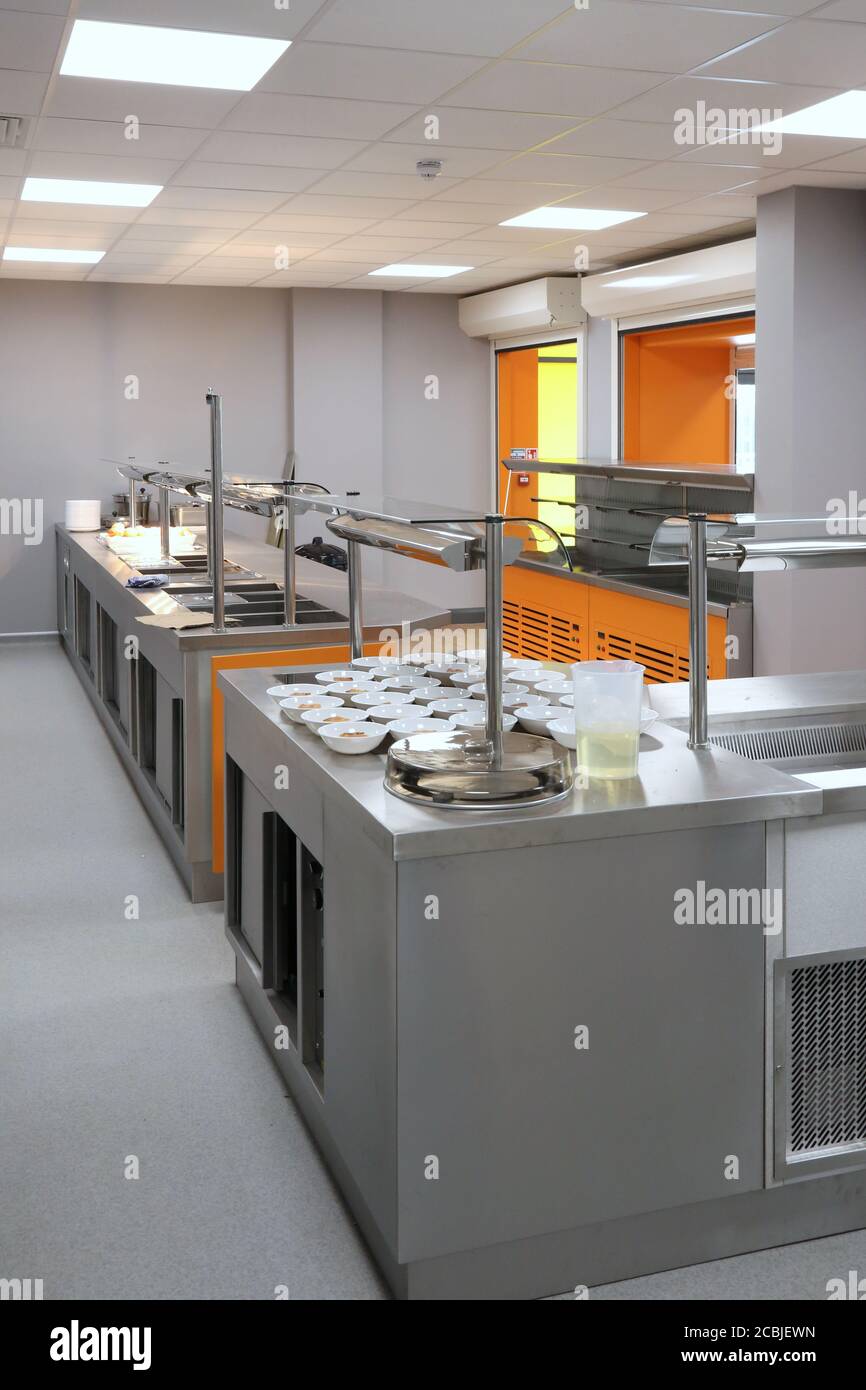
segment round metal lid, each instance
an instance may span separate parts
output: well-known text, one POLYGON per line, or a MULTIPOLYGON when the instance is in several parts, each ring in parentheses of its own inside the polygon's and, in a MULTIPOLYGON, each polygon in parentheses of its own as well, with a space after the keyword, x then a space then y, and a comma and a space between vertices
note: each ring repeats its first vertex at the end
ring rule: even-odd
POLYGON ((572 788, 573 776, 569 752, 545 737, 513 732, 501 734, 501 757, 495 759, 481 732, 445 729, 442 733, 419 733, 394 742, 388 753, 385 781, 386 789, 400 798, 443 808, 491 810, 521 807, 562 797, 572 788))

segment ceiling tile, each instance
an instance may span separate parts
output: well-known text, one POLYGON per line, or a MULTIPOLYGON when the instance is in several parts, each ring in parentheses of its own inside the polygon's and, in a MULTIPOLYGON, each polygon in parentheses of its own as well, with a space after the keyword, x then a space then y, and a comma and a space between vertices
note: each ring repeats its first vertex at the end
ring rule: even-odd
POLYGON ((573 7, 561 20, 520 48, 519 58, 666 73, 683 73, 766 32, 782 21, 766 15, 736 15, 689 8, 653 7, 627 0, 607 0, 602 4, 591 4, 584 10, 573 7))
POLYGON ((689 164, 694 162, 748 166, 761 170, 762 174, 771 175, 784 168, 795 168, 823 158, 849 153, 862 142, 814 136, 786 134, 777 137, 774 144, 761 144, 759 135, 755 137, 754 143, 731 141, 700 146, 678 157, 680 163, 689 164))
POLYGON ((317 184, 316 192, 324 196, 330 195, 366 197, 389 197, 420 200, 428 198, 438 191, 444 192, 460 186, 456 180, 441 176, 435 180, 424 181, 415 173, 405 175, 339 171, 330 174, 317 184))
POLYGON ((103 283, 107 284, 118 283, 169 284, 173 278, 171 274, 161 275, 144 272, 133 274, 126 272, 113 274, 109 272, 101 271, 97 269, 87 276, 88 283, 103 283))
POLYGON ((281 191, 270 192, 240 189, 184 186, 164 188, 147 210, 182 208, 186 210, 263 213, 271 212, 285 202, 285 193, 281 191))
POLYGON ((368 233, 349 237, 339 243, 339 250, 377 256, 381 253, 394 259, 419 254, 440 244, 445 238, 437 237, 420 239, 412 237, 389 237, 379 234, 368 233))
POLYGON ((518 196, 509 202, 494 205, 483 202, 465 203, 433 199, 396 214, 396 220, 415 220, 422 216, 429 221, 440 221, 445 222, 468 221, 486 226, 491 223, 497 223, 515 215, 526 208, 518 196))
POLYGON ((792 20, 764 38, 712 64, 707 70, 713 77, 726 76, 735 78, 794 83, 811 83, 850 87, 866 82, 866 27, 841 23, 792 20))
POLYGON ((325 234, 346 235, 362 230, 374 224, 376 219, 370 216, 357 218, 295 214, 289 210, 275 213, 260 220, 258 230, 262 232, 320 232, 325 234))
POLYGON ((214 229, 216 233, 225 235, 249 226, 258 220, 259 214, 254 212, 240 212, 188 209, 150 205, 139 214, 136 224, 138 228, 147 227, 151 229, 147 234, 155 237, 184 229, 195 235, 207 229, 214 229))
POLYGON ((299 274, 292 270, 269 275, 255 282, 256 288, 277 289, 290 289, 294 286, 301 286, 311 288, 328 288, 339 281, 337 277, 310 279, 299 274))
POLYGON ((49 178, 149 183, 165 185, 182 164, 178 161, 138 158, 133 161, 120 156, 78 154, 35 150, 32 155, 28 173, 34 177, 49 178))
POLYGON ((27 159, 27 151, 23 149, 0 149, 0 175, 6 176, 23 174, 27 159))
POLYGON ((433 236, 443 238, 458 238, 484 229, 482 224, 470 222, 454 222, 430 220, 417 220, 407 216, 405 220, 398 218, 384 220, 369 227, 374 234, 418 236, 416 237, 433 236))
POLYGON ((415 104, 354 100, 255 91, 243 96, 223 123, 225 130, 306 136, 312 134, 322 138, 369 140, 377 139, 413 115, 415 104))
POLYGON ((52 71, 64 30, 64 22, 62 18, 50 15, 0 9, 0 52, 4 66, 14 70, 47 73, 52 71))
POLYGON ((866 11, 861 0, 834 0, 834 2, 819 10, 814 18, 821 20, 834 20, 866 23, 866 11))
POLYGON ((302 42, 293 45, 261 81, 258 90, 285 92, 306 95, 407 102, 415 105, 432 100, 479 69, 484 63, 480 59, 429 53, 302 42))
POLYGON ((414 117, 387 135, 385 140, 422 144, 430 148, 431 157, 435 157, 435 149, 440 140, 445 145, 518 152, 562 134, 572 126, 569 120, 559 116, 535 115, 507 110, 477 110, 461 106, 449 107, 434 105, 430 111, 414 117), (434 115, 439 124, 437 140, 427 139, 427 120, 434 115))
POLYGON ((624 188, 680 191, 686 196, 702 192, 719 191, 751 181, 756 177, 755 168, 734 166, 669 161, 656 164, 612 182, 606 191, 611 192, 615 189, 624 188))
POLYGON ((371 146, 353 159, 347 166, 347 170, 383 173, 392 173, 415 176, 415 166, 420 160, 438 159, 443 163, 442 178, 462 178, 475 175, 498 164, 508 155, 503 150, 478 150, 470 147, 446 146, 439 143, 407 144, 380 142, 371 146))
POLYGON ((154 257, 179 256, 197 259, 211 253, 224 242, 224 237, 216 241, 208 240, 196 242, 190 239, 166 240, 140 237, 137 224, 130 228, 130 235, 121 238, 111 250, 129 253, 140 253, 142 260, 154 257))
MULTIPOLYGON (((74 206, 74 217, 81 222, 91 222, 125 224, 130 223, 130 214, 136 211, 127 207, 117 207, 81 204, 74 206)), ((71 205, 67 203, 50 203, 28 202, 21 205, 31 220, 66 221, 70 218, 71 205)), ((0 195, 2 195, 5 180, 0 179, 0 195)), ((8 180, 17 186, 19 180, 8 180)))
MULTIPOLYGON (((40 111, 48 80, 47 74, 18 71, 0 67, 0 105, 4 113, 15 114, 24 116, 37 115, 40 111)), ((5 51, 2 56, 3 61, 9 60, 5 51)))
POLYGON ((832 172, 813 170, 783 171, 772 178, 761 182, 759 192, 761 196, 793 186, 805 186, 825 188, 856 189, 866 188, 866 173, 848 172, 832 172))
POLYGON ((672 124, 664 126, 603 118, 599 118, 582 123, 578 128, 555 139, 543 147, 543 154, 571 154, 584 156, 626 158, 645 161, 672 158, 680 153, 683 148, 674 142, 672 124))
POLYGON ((182 24, 183 28, 291 39, 313 18, 326 0, 291 0, 290 5, 240 3, 236 0, 147 0, 143 10, 141 0, 79 0, 78 13, 84 18, 172 27, 182 24))
POLYGON ((45 118, 36 125, 32 148, 49 151, 112 156, 126 158, 144 158, 185 160, 195 152, 205 137, 201 129, 153 125, 140 125, 136 139, 127 138, 127 129, 135 129, 120 122, 94 121, 81 119, 45 118))
POLYGON ((715 74, 715 68, 712 74, 677 78, 634 100, 620 106, 614 114, 618 120, 657 122, 673 127, 682 111, 697 111, 699 102, 704 102, 708 110, 767 110, 772 114, 777 110, 788 114, 835 94, 838 88, 819 88, 775 82, 764 84, 723 80, 715 74))
POLYGON ((84 221, 65 218, 47 219, 30 217, 25 210, 30 204, 17 204, 19 212, 14 221, 15 234, 23 236, 44 236, 47 241, 34 244, 46 244, 59 238, 73 237, 83 241, 109 243, 117 237, 121 229, 119 224, 110 222, 84 221))
POLYGON ((205 141, 198 153, 200 160, 246 164, 265 164, 300 169, 306 168, 324 170, 337 168, 365 149, 363 142, 355 140, 310 138, 273 134, 221 131, 216 132, 205 141))
POLYGON ((135 115, 141 123, 212 129, 228 114, 237 101, 238 92, 60 76, 56 80, 47 103, 45 114, 50 116, 123 122, 128 115, 135 115))
POLYGON ((866 146, 862 146, 858 149, 841 155, 814 162, 810 167, 813 171, 843 173, 861 173, 866 172, 866 146))
POLYGON ((253 165, 214 163, 199 161, 192 161, 183 167, 173 180, 173 187, 177 189, 187 185, 243 190, 279 191, 286 193, 303 190, 318 179, 323 171, 304 169, 279 168, 273 165, 253 165))
POLYGON ((69 8, 70 0, 0 0, 0 10, 10 10, 60 16, 65 17, 69 8))
POLYGON ((443 98, 441 105, 470 106, 579 117, 599 114, 648 90, 662 81, 659 74, 601 67, 579 67, 545 63, 504 60, 461 86, 452 96, 443 98))
POLYGON ((379 220, 387 216, 393 216, 412 205, 415 199, 404 199, 368 197, 323 196, 316 192, 302 194, 287 204, 285 209, 293 215, 297 214, 360 218, 366 216, 379 220))
POLYGON ((404 0, 335 0, 334 4, 314 24, 308 34, 311 39, 339 43, 375 45, 387 48, 429 50, 445 53, 497 56, 561 13, 567 7, 561 0, 436 0, 436 4, 408 3, 404 0))
POLYGON ((340 239, 341 233, 326 232, 306 230, 282 231, 262 226, 258 226, 241 232, 226 243, 226 247, 242 246, 247 247, 260 246, 273 251, 276 247, 288 244, 291 249, 316 249, 333 244, 340 239))
POLYGON ((676 206, 677 213, 724 217, 728 216, 746 218, 751 218, 755 216, 757 201, 755 196, 722 193, 710 195, 679 204, 676 206))
POLYGON ((540 183, 561 184, 572 187, 587 187, 636 172, 645 166, 646 161, 634 159, 551 154, 545 152, 520 155, 497 167, 488 177, 503 180, 519 179, 528 182, 536 181, 540 183))
POLYGON ((516 181, 478 178, 459 183, 444 195, 450 202, 493 203, 504 203, 509 200, 525 210, 560 201, 579 189, 576 185, 544 183, 536 182, 524 183, 516 181))
MULTIPOLYGON (((653 3, 692 7, 697 6, 702 9, 752 12, 783 17, 796 17, 815 7, 822 0, 644 0, 644 3, 653 3)), ((859 0, 852 0, 853 4, 859 0)))

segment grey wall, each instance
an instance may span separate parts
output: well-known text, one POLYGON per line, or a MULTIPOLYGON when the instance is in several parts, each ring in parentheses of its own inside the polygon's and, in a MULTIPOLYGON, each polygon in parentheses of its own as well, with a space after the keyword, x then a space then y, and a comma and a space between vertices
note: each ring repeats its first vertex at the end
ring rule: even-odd
POLYGON ((287 291, 92 284, 6 280, 0 286, 0 497, 44 498, 44 538, 41 546, 27 546, 20 537, 0 536, 0 633, 54 630, 55 622, 53 522, 62 518, 66 498, 98 497, 107 501, 122 485, 103 458, 169 459, 184 468, 198 469, 209 465, 209 418, 203 395, 208 385, 224 392, 225 467, 238 471, 281 471, 290 440, 290 297, 287 291), (139 399, 126 400, 123 383, 130 374, 139 377, 139 399))
MULTIPOLYGON (((862 368, 866 355, 866 192, 797 187, 758 198, 756 306, 757 322, 756 372, 758 380, 756 510, 763 513, 825 518, 829 500, 855 490, 866 497, 866 393, 862 368)), ((866 668, 866 622, 861 621, 866 580, 863 570, 755 576, 755 674, 866 668)))
MULTIPOLYGON (((490 343, 466 337, 458 327, 456 299, 447 294, 391 294, 384 295, 383 407, 383 490, 391 496, 435 501, 484 513, 491 504, 494 473, 490 437, 490 343), (427 395, 427 378, 437 377, 439 398, 427 395)), ((457 608, 483 605, 483 574, 461 575, 391 557, 385 557, 386 582, 419 596, 457 608)))
MULTIPOLYGON (((53 526, 69 497, 100 497, 105 503, 122 485, 104 459, 168 460, 194 471, 209 466, 209 425, 204 393, 210 385, 224 394, 225 465, 227 470, 281 476, 287 452, 294 447, 298 477, 318 479, 330 487, 485 507, 491 470, 489 451, 489 347, 459 332, 455 296, 373 292, 94 285, 9 279, 0 285, 0 498, 44 498, 44 539, 40 546, 25 545, 22 537, 0 536, 0 634, 55 629, 53 526), (424 378, 439 376, 440 400, 425 400, 424 378), (139 399, 127 400, 123 383, 130 374, 139 377, 139 399)), ((388 582, 405 592, 462 605, 480 602, 480 582, 396 560, 389 562, 388 582)), ((264 522, 232 514, 230 527, 264 535, 264 522)), ((365 554, 364 571, 374 581, 383 577, 382 557, 365 554)), ((299 539, 313 534, 314 522, 301 521, 299 539)))
POLYGON ((587 365, 586 381, 587 439, 587 453, 590 458, 614 458, 618 452, 618 441, 612 428, 613 354, 616 337, 616 324, 611 320, 588 318, 586 339, 587 365))

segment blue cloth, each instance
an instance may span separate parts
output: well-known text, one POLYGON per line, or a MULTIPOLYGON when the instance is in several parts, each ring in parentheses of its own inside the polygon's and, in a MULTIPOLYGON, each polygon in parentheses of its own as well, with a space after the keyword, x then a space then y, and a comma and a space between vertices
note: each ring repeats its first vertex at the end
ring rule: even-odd
POLYGON ((126 587, 134 589, 151 589, 160 587, 168 583, 168 576, 164 574, 153 575, 133 576, 126 581, 126 587))

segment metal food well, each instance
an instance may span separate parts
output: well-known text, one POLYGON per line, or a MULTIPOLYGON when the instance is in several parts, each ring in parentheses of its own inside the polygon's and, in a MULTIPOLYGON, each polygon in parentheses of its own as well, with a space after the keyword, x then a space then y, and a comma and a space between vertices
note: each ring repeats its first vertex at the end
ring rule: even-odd
MULTIPOLYGON (((502 730, 502 594, 504 565, 517 559, 522 547, 519 538, 505 536, 505 525, 515 520, 496 513, 477 518, 444 513, 419 504, 388 502, 379 509, 369 509, 339 497, 327 500, 336 513, 326 523, 330 531, 348 542, 353 657, 361 655, 362 611, 361 546, 368 546, 459 571, 486 568, 486 726, 481 733, 453 730, 411 735, 394 743, 388 753, 385 781, 386 790, 407 801, 448 808, 489 810, 520 807, 561 797, 571 789, 574 775, 568 751, 544 737, 502 730)), ((519 521, 538 525, 562 544, 561 538, 545 523, 523 518, 519 521)))

